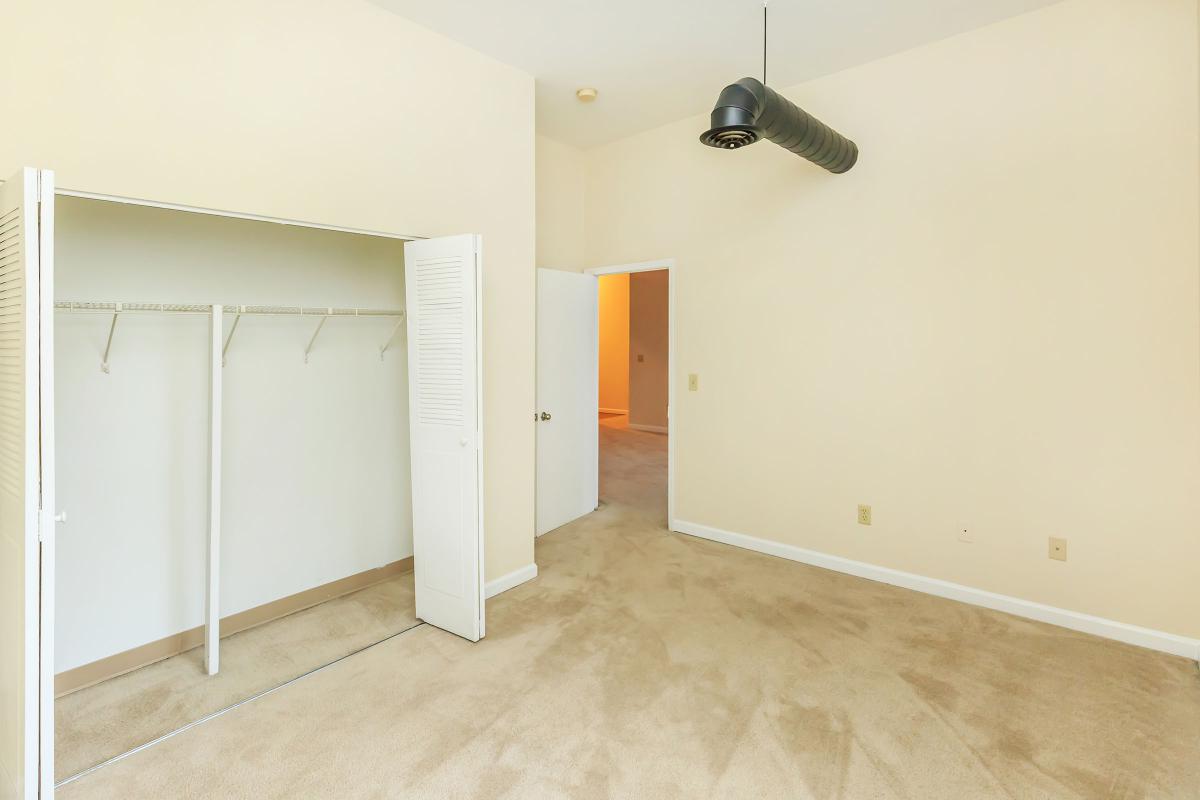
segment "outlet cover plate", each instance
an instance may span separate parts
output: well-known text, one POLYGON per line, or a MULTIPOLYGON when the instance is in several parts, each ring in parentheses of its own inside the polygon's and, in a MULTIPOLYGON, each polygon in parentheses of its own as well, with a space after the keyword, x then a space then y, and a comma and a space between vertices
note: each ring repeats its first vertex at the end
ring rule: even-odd
POLYGON ((1065 538, 1049 537, 1049 548, 1048 555, 1050 559, 1062 561, 1067 561, 1067 541, 1065 538))

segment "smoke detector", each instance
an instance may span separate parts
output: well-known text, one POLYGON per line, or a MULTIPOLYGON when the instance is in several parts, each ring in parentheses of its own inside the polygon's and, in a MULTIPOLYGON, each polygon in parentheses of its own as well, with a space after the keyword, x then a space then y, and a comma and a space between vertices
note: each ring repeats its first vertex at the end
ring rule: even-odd
POLYGON ((585 103, 591 103, 597 98, 598 94, 597 89, 589 87, 581 88, 576 91, 576 96, 579 101, 585 103))

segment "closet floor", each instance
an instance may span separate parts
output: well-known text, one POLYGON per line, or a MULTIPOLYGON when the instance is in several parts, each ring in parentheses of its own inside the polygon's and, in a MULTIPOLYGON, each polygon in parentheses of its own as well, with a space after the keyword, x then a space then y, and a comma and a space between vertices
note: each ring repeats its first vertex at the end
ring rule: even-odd
POLYGON ((203 672, 203 648, 197 648, 60 697, 55 701, 55 780, 61 780, 154 739, 416 625, 413 580, 411 572, 221 639, 221 671, 214 677, 203 672))

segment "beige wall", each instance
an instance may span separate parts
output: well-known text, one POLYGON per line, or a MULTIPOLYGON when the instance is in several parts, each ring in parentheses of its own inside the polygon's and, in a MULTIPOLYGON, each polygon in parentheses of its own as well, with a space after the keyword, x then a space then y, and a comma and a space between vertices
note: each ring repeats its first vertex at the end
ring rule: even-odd
POLYGON ((629 424, 665 429, 667 424, 669 348, 669 270, 657 270, 629 275, 629 424))
POLYGON ((0 175, 27 164, 56 169, 60 185, 77 189, 365 228, 433 235, 476 232, 484 239, 484 397, 487 576, 493 579, 533 561, 534 260, 535 256, 533 80, 521 73, 361 0, 219 0, 192 4, 133 0, 107 2, 18 0, 5 6, 5 46, 0 49, 0 102, 6 124, 0 142, 0 175))
POLYGON ((584 204, 585 178, 585 156, 579 149, 539 135, 536 140, 537 267, 578 271, 584 266, 585 209, 584 204))
POLYGON ((613 412, 627 412, 630 407, 630 274, 616 274, 598 277, 599 359, 599 408, 613 412))
POLYGON ((852 172, 834 177, 767 142, 732 153, 702 147, 695 140, 707 122, 703 114, 596 150, 588 156, 588 264, 611 264, 675 257, 678 377, 699 373, 700 392, 677 384, 676 511, 678 518, 1188 636, 1200 636, 1200 489, 1200 317, 1198 267, 1197 25, 1195 0, 1070 0, 1054 6, 792 88, 786 94, 859 142, 862 158, 852 172), (1069 562, 1047 559, 1047 536, 1069 539, 1069 562), (856 525, 855 504, 873 504, 874 526, 856 525), (956 540, 966 526, 975 543, 956 540))

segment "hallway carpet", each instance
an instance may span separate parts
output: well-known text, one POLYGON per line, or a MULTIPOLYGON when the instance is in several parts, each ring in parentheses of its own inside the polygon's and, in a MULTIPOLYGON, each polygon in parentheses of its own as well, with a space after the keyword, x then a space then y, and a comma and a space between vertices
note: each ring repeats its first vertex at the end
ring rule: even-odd
POLYGON ((912 798, 916 800, 1007 798, 1196 798, 1200 787, 1200 677, 1193 662, 1022 619, 668 532, 663 513, 664 436, 621 429, 609 419, 602 427, 604 461, 601 509, 538 540, 539 577, 488 602, 488 639, 474 645, 425 625, 62 788, 63 800, 83 798, 912 798))

